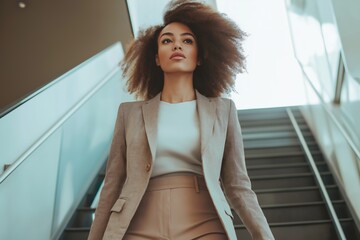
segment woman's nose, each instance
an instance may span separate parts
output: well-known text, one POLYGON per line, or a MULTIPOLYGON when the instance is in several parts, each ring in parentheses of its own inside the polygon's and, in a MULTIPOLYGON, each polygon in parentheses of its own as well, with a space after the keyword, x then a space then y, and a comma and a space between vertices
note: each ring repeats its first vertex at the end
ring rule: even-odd
POLYGON ((175 43, 173 47, 174 52, 176 50, 182 50, 181 46, 180 45, 175 43))

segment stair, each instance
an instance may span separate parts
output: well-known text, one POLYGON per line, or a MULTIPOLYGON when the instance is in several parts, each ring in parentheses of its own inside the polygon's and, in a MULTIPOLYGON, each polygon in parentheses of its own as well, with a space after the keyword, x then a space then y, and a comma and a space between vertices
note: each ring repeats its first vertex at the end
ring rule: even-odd
POLYGON ((59 240, 86 240, 88 236, 91 224, 92 224, 93 218, 95 212, 95 208, 92 208, 91 205, 94 199, 100 188, 105 176, 105 171, 106 165, 104 165, 99 172, 95 179, 94 179, 82 201, 81 202, 67 225, 66 229, 64 231, 59 240))
MULTIPOLYGON (((287 239, 298 240, 317 240, 322 239, 331 240, 339 239, 314 174, 304 152, 287 112, 285 108, 277 108, 273 109, 245 110, 237 111, 242 129, 248 173, 252 182, 253 188, 257 195, 258 199, 274 235, 277 240, 287 239)), ((319 148, 298 108, 294 107, 291 110, 300 128, 320 174, 347 239, 360 239, 360 235, 349 210, 319 148)), ((238 239, 246 240, 251 238, 240 219, 236 216, 234 223, 238 239)))
MULTIPOLYGON (((238 112, 242 129, 248 173, 251 179, 253 188, 257 195, 258 199, 274 235, 277 240, 324 240, 333 240, 338 239, 334 224, 330 217, 319 187, 287 113, 286 108, 276 108, 274 109, 244 110, 238 112)), ((295 106, 292 111, 311 152, 313 158, 319 171, 347 239, 351 240, 360 239, 360 235, 349 210, 319 148, 299 110, 295 106)), ((69 223, 60 240, 82 240, 87 238, 95 209, 91 208, 90 205, 104 177, 104 167, 87 194, 69 223)), ((245 240, 252 239, 239 218, 235 214, 234 224, 238 239, 245 240)))

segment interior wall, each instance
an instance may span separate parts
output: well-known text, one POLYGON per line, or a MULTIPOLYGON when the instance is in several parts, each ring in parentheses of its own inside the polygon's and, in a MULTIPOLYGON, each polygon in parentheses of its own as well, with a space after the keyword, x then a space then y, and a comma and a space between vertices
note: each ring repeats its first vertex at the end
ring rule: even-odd
POLYGON ((69 0, 55 1, 39 0, 35 1, 27 0, 25 8, 19 8, 18 1, 2 0, 0 4, 0 110, 4 110, 19 100, 32 93, 107 47, 118 41, 122 43, 124 47, 133 37, 127 8, 126 0, 115 1, 111 0, 96 1, 92 0, 69 0))

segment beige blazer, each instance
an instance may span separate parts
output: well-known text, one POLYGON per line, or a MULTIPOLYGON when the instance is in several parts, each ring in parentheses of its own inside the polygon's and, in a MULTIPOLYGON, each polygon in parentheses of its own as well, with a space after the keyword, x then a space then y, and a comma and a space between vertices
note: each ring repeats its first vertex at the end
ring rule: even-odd
MULTIPOLYGON (((102 190, 99 203, 95 213, 95 218, 90 231, 88 240, 118 240, 122 239, 135 213, 147 187, 151 174, 156 150, 157 130, 157 119, 160 100, 160 94, 150 100, 134 102, 122 103, 119 108, 113 140, 108 160, 104 186, 102 190)), ((233 216, 228 202, 240 217, 254 239, 274 239, 267 222, 259 205, 255 194, 251 189, 251 184, 246 170, 241 131, 235 106, 231 100, 222 98, 207 98, 196 91, 197 106, 200 122, 201 146, 202 165, 205 180, 212 200, 225 229, 229 239, 233 240, 237 239, 233 225, 233 216), (221 183, 227 197, 222 192, 221 183)))

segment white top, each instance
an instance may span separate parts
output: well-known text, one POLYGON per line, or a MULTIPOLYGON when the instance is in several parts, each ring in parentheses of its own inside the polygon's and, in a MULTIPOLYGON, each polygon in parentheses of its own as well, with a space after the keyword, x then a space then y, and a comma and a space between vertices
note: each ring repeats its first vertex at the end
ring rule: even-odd
POLYGON ((203 175, 202 170, 200 142, 200 128, 199 119, 196 107, 196 100, 177 103, 169 103, 160 101, 158 120, 157 147, 153 170, 151 178, 165 174, 180 172, 188 172, 203 175))

